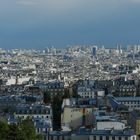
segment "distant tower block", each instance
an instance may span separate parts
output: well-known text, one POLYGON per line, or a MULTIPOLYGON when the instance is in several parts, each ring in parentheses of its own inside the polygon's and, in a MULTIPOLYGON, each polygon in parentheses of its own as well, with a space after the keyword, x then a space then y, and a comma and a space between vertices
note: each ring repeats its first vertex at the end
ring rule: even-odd
POLYGON ((18 75, 16 75, 15 83, 17 86, 18 82, 18 75))
POLYGON ((97 52, 97 46, 93 46, 91 51, 92 55, 92 56, 96 56, 97 52))
POLYGON ((117 50, 120 55, 122 52, 122 46, 121 45, 117 45, 117 50))

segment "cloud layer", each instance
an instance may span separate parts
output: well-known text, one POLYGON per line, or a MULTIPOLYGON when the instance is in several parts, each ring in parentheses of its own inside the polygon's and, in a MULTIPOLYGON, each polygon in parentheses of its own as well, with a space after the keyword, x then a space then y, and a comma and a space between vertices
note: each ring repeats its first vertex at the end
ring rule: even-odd
POLYGON ((8 1, 10 0, 1 1, 0 8, 0 47, 14 48, 23 47, 44 47, 48 45, 52 44, 59 47, 63 47, 69 44, 91 44, 95 43, 104 44, 108 46, 112 46, 117 43, 127 44, 132 43, 139 43, 140 29, 139 30, 140 18, 140 10, 139 6, 140 0, 77 0, 16 0, 8 1))

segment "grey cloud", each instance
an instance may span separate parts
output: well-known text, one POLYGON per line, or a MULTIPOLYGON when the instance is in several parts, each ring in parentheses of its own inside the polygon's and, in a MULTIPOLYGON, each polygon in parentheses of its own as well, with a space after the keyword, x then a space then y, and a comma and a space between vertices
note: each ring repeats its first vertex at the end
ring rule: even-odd
POLYGON ((116 42, 122 39, 126 42, 131 40, 133 41, 137 40, 140 35, 139 27, 140 21, 140 12, 139 5, 137 4, 140 0, 2 0, 0 6, 0 37, 1 39, 0 44, 8 47, 13 44, 15 47, 22 44, 22 46, 35 45, 41 42, 43 44, 49 42, 60 45, 69 43, 70 44, 75 44, 84 40, 89 42, 89 43, 101 41, 101 43, 110 43, 116 42), (9 45, 5 45, 10 41, 9 45), (17 42, 16 44, 13 42, 17 42))
POLYGON ((40 4, 40 2, 39 1, 31 0, 19 0, 15 2, 18 4, 19 4, 27 6, 32 6, 40 4))

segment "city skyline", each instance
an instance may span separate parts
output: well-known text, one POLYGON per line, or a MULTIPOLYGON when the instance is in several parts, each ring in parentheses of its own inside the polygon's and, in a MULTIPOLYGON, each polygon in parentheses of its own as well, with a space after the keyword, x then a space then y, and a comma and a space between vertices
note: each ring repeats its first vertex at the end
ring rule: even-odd
POLYGON ((52 0, 14 0, 12 1, 7 0, 1 1, 0 10, 0 48, 4 48, 8 49, 15 48, 44 48, 48 46, 62 47, 63 48, 68 45, 90 45, 94 44, 101 45, 103 44, 107 47, 114 47, 118 44, 126 45, 131 44, 139 44, 140 42, 139 38, 140 34, 139 26, 140 22, 140 14, 139 16, 140 8, 140 0, 126 0, 122 1, 110 0, 105 1, 103 0, 70 0, 72 1, 64 0, 58 0, 60 1, 52 0))

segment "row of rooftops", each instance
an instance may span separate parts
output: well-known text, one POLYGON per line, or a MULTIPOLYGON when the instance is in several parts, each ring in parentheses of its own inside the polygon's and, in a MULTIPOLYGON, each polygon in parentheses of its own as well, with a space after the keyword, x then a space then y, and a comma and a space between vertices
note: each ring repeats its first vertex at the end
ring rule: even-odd
POLYGON ((27 107, 34 108, 50 108, 52 107, 44 104, 30 104, 32 105, 28 104, 21 104, 16 106, 18 107, 16 108, 29 108, 27 107))
POLYGON ((96 130, 92 129, 94 130, 88 130, 83 128, 75 132, 65 131, 59 131, 61 132, 57 131, 49 132, 50 137, 51 135, 54 136, 64 136, 79 135, 87 135, 91 136, 89 135, 98 136, 131 136, 135 135, 134 130, 129 129, 127 130, 128 129, 124 130, 112 130, 114 129, 110 130, 96 130))
POLYGON ((124 102, 123 101, 125 102, 126 101, 140 101, 140 97, 116 97, 114 98, 118 101, 124 102))

